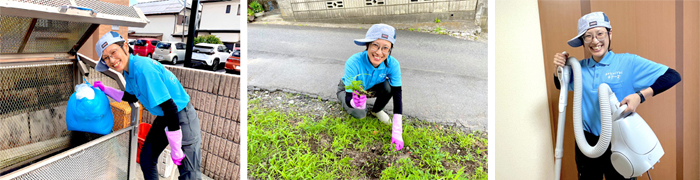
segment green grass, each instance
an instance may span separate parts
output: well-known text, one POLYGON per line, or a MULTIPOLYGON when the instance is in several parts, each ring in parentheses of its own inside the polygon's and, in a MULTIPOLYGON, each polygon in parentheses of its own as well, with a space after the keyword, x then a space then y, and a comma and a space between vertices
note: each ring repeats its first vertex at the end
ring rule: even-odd
POLYGON ((383 124, 370 115, 363 119, 352 118, 347 115, 340 117, 314 117, 293 112, 285 113, 270 109, 256 107, 253 105, 261 102, 253 98, 249 103, 248 117, 248 168, 250 178, 275 179, 359 179, 373 178, 388 179, 488 179, 485 171, 487 159, 486 152, 487 140, 450 128, 436 128, 434 124, 404 118, 404 136, 405 148, 396 152, 390 142, 391 134, 391 127, 383 124))
POLYGON ((440 34, 446 34, 448 33, 444 31, 447 29, 440 27, 438 27, 432 31, 435 33, 440 34))

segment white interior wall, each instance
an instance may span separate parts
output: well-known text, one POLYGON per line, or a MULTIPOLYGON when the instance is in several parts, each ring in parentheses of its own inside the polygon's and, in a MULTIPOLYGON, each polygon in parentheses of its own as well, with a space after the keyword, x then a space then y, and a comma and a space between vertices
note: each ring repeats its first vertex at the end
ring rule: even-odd
POLYGON ((495 142, 491 148, 495 150, 495 179, 553 179, 554 162, 552 138, 550 123, 544 66, 542 59, 544 58, 543 53, 539 19, 538 2, 534 0, 513 0, 509 1, 496 1, 496 17, 495 31, 489 33, 495 33, 496 96, 495 118, 495 142))

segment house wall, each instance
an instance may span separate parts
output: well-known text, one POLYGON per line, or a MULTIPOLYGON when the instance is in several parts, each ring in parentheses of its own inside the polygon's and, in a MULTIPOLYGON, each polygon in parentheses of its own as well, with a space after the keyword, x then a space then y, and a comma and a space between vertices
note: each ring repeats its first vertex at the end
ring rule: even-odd
POLYGON ((238 33, 223 33, 211 32, 213 33, 209 33, 218 37, 223 41, 221 42, 231 43, 240 41, 240 34, 238 33))
POLYGON ((174 14, 166 14, 162 15, 145 15, 150 21, 145 27, 141 28, 128 28, 138 33, 163 33, 162 40, 165 41, 178 41, 178 42, 182 39, 178 37, 173 37, 172 35, 175 31, 175 26, 177 16, 174 14))
MULTIPOLYGON (((211 2, 203 3, 202 12, 201 22, 199 28, 203 30, 240 30, 241 16, 237 15, 239 0, 235 0, 233 1, 211 2), (230 13, 226 13, 226 5, 231 5, 230 13)), ((240 13, 245 16, 245 13, 240 13)))
POLYGON ((190 16, 191 11, 189 9, 185 9, 185 10, 180 12, 179 15, 184 17, 183 18, 182 20, 184 21, 184 22, 178 25, 177 18, 175 22, 174 33, 178 35, 172 35, 175 40, 179 42, 186 42, 187 38, 187 34, 186 32, 184 36, 182 36, 182 31, 187 28, 189 22, 185 17, 190 16))
MULTIPOLYGON (((202 15, 201 22, 199 28, 201 30, 240 30, 240 25, 241 17, 238 13, 238 6, 241 2, 238 0, 232 1, 212 2, 202 3, 202 15), (227 5, 231 6, 229 13, 226 13, 226 9, 227 5)), ((224 44, 229 44, 240 41, 240 33, 224 32, 214 32, 198 31, 197 36, 206 35, 214 35, 218 37, 224 44)), ((241 15, 245 16, 247 14, 243 11, 241 11, 241 15)))

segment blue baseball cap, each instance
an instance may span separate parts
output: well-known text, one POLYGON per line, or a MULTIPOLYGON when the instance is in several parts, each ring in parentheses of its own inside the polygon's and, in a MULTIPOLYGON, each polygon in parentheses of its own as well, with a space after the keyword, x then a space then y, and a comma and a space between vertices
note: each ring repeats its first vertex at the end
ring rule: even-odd
POLYGON ((364 39, 355 39, 354 41, 356 45, 361 46, 365 46, 367 43, 372 42, 378 39, 382 39, 387 40, 394 44, 396 40, 396 32, 395 28, 389 25, 385 24, 373 24, 368 30, 364 39))
POLYGON ((106 71, 110 68, 109 67, 102 59, 102 54, 103 52, 108 46, 117 42, 125 42, 121 35, 114 31, 110 31, 110 32, 104 34, 98 41, 95 46, 95 49, 97 53, 99 59, 100 59, 95 68, 96 71, 102 72, 106 71))
POLYGON ((572 47, 578 47, 583 45, 583 41, 580 38, 588 29, 598 27, 605 27, 611 29, 612 29, 608 17, 602 12, 594 12, 587 14, 580 18, 578 22, 578 35, 567 42, 572 47))

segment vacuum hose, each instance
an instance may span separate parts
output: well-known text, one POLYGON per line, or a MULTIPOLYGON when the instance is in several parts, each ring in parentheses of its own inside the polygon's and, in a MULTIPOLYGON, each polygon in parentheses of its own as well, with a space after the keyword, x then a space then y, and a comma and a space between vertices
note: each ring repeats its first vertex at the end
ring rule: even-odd
POLYGON ((610 102, 611 94, 614 99, 614 94, 607 84, 604 83, 599 86, 599 98, 601 114, 601 130, 600 137, 595 146, 590 146, 584 135, 583 129, 581 104, 582 100, 582 79, 580 63, 576 58, 570 57, 567 61, 567 66, 558 68, 558 75, 561 83, 561 87, 559 103, 559 115, 555 154, 555 179, 560 179, 561 167, 561 159, 563 155, 563 142, 565 118, 567 101, 570 69, 573 72, 574 92, 573 120, 575 137, 577 145, 583 154, 591 158, 598 158, 605 152, 610 144, 612 132, 612 112, 610 102))
POLYGON ((574 130, 576 142, 581 152, 588 157, 593 158, 598 158, 606 151, 610 143, 612 131, 612 119, 611 108, 609 103, 609 97, 612 92, 607 84, 601 84, 599 87, 599 101, 601 113, 601 130, 600 137, 595 146, 590 146, 585 137, 583 130, 581 103, 582 99, 582 79, 580 63, 576 58, 571 57, 567 61, 567 65, 572 67, 574 82, 574 94, 573 117, 574 130), (601 89, 607 89, 607 91, 601 91, 601 89))

